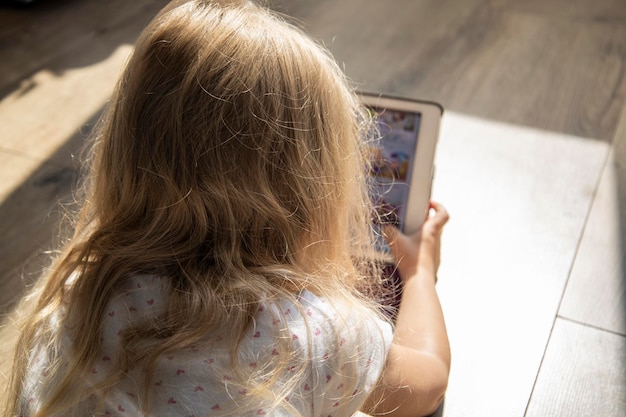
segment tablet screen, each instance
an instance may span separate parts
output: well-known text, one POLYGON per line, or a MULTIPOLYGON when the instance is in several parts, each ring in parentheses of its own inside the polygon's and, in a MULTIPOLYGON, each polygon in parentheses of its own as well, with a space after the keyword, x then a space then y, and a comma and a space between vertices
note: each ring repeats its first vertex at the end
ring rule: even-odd
POLYGON ((422 113, 369 107, 371 112, 377 123, 380 139, 371 144, 372 162, 370 173, 373 179, 375 205, 380 208, 381 213, 385 222, 396 224, 402 228, 411 185, 412 174, 417 147, 421 118, 422 113))

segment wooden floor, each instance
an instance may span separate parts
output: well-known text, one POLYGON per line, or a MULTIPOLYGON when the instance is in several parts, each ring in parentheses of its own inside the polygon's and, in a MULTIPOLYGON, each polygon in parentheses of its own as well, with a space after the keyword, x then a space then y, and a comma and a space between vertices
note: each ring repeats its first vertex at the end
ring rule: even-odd
MULTIPOLYGON (((434 197, 446 205, 453 216, 444 235, 443 262, 438 283, 453 348, 453 365, 449 391, 440 413, 446 417, 467 416, 626 416, 626 68, 626 3, 622 0, 386 0, 285 0, 271 2, 273 8, 293 17, 332 51, 356 85, 365 90, 439 101, 447 108, 438 149, 434 197)), ((0 313, 10 312, 28 284, 42 267, 58 239, 59 201, 68 201, 79 170, 73 158, 107 98, 138 32, 165 2, 161 0, 42 0, 26 8, 0 7, 0 236, 0 313)), ((12 337, 8 324, 0 338, 12 337)))

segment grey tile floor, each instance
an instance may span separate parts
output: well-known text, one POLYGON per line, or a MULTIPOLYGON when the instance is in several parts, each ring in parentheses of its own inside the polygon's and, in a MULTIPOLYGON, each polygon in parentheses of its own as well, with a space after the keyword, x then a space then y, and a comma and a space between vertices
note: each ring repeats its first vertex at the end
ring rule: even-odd
MULTIPOLYGON (((624 252, 626 233, 626 6, 621 0, 575 1, 452 0, 320 1, 273 1, 271 6, 297 19, 311 34, 330 48, 360 89, 440 101, 446 108, 438 150, 434 197, 445 204, 453 216, 445 232, 439 288, 453 348, 453 365, 448 395, 440 414, 447 416, 626 416, 626 293, 624 252)), ((0 306, 8 312, 42 262, 40 254, 55 241, 56 201, 68 196, 76 170, 72 160, 93 118, 104 103, 138 31, 165 1, 109 1, 43 1, 28 9, 0 8, 0 175, 0 274, 0 306)), ((10 337, 10 327, 3 327, 1 337, 10 337)))

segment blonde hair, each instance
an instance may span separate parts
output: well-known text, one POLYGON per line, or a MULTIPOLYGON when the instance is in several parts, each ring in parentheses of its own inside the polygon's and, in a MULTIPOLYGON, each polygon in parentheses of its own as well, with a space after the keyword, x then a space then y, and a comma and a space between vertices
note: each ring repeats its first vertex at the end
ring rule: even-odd
POLYGON ((35 416, 71 415, 72 408, 93 392, 77 383, 98 355, 104 309, 123 281, 134 275, 145 273, 168 277, 170 286, 167 308, 157 321, 138 325, 123 334, 123 354, 115 371, 98 387, 106 391, 134 365, 146 366, 148 378, 161 354, 194 344, 209 332, 226 328, 239 341, 258 308, 261 295, 267 299, 291 297, 303 290, 345 302, 366 315, 373 307, 354 289, 377 269, 364 255, 373 248, 363 132, 371 129, 367 116, 334 60, 298 29, 251 2, 215 2, 194 0, 169 4, 144 30, 106 111, 92 135, 82 207, 77 218, 74 236, 37 287, 37 306, 24 325, 16 353, 8 415, 20 415, 20 395, 34 347, 45 346, 50 356, 50 380, 55 382, 35 416), (61 353, 54 316, 64 306, 63 322, 72 329, 71 353, 61 353))

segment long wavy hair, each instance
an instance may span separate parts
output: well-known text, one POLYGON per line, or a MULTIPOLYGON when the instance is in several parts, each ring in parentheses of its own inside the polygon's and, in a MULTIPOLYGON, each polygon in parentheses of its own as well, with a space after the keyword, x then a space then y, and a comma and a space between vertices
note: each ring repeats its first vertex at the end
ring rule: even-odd
POLYGON ((34 416, 72 415, 72 409, 94 391, 79 382, 98 356, 104 310, 124 281, 133 275, 147 273, 167 277, 169 284, 167 307, 157 321, 138 325, 124 333, 122 355, 115 370, 97 389, 110 388, 132 367, 145 366, 148 379, 161 355, 193 344, 212 331, 227 329, 239 341, 258 308, 261 295, 267 299, 293 297, 302 289, 349 305, 367 315, 375 308, 355 288, 376 274, 377 267, 364 256, 374 248, 371 226, 372 207, 368 195, 364 133, 372 129, 368 116, 331 56, 294 26, 252 2, 190 0, 173 2, 157 15, 141 35, 113 95, 91 137, 85 178, 73 235, 34 290, 35 310, 25 318, 16 352, 6 415, 21 415, 21 399, 33 348, 44 346, 50 361, 47 393, 34 416), (73 337, 69 352, 61 352, 56 315, 60 309, 73 337))

